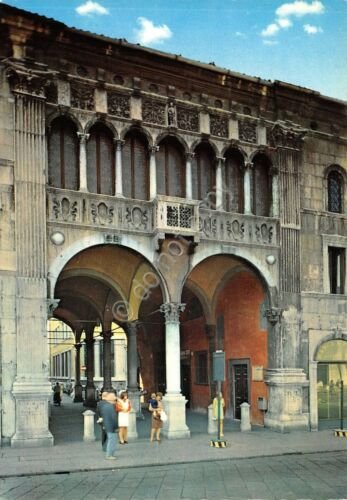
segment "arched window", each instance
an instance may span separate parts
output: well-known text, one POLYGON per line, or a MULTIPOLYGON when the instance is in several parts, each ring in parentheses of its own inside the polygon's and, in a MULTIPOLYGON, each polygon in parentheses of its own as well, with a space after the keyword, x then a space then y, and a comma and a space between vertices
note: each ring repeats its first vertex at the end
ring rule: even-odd
POLYGON ((169 137, 161 141, 157 155, 157 184, 158 194, 177 197, 185 198, 185 161, 183 148, 175 138, 169 137))
POLYGON ((137 131, 130 131, 125 138, 125 143, 123 147, 123 192, 124 196, 135 199, 147 200, 149 197, 149 172, 148 149, 148 143, 145 137, 137 131))
POLYGON ((59 188, 66 189, 77 190, 79 186, 79 143, 77 133, 77 129, 74 123, 65 117, 57 117, 51 124, 48 142, 48 181, 49 185, 59 188))
POLYGON ((258 153, 253 160, 253 179, 252 188, 253 210, 254 215, 265 216, 269 216, 272 198, 271 191, 271 177, 269 172, 271 164, 270 160, 264 154, 258 153))
POLYGON ((193 199, 199 200, 203 200, 203 206, 210 208, 215 208, 215 170, 214 165, 215 159, 215 155, 210 145, 206 144, 199 144, 196 148, 194 157, 192 161, 192 179, 193 199))
POLYGON ((328 197, 328 211, 338 213, 343 213, 343 179, 341 174, 336 170, 331 170, 328 175, 327 179, 328 197))
POLYGON ((225 190, 223 195, 224 201, 224 206, 226 211, 231 212, 243 213, 244 205, 243 178, 243 172, 242 168, 244 164, 244 160, 242 154, 237 150, 232 149, 227 151, 225 156, 224 181, 225 190))
POLYGON ((87 185, 90 192, 109 195, 113 195, 115 191, 115 166, 114 151, 113 136, 110 130, 102 123, 96 123, 89 131, 90 136, 87 145, 87 185))

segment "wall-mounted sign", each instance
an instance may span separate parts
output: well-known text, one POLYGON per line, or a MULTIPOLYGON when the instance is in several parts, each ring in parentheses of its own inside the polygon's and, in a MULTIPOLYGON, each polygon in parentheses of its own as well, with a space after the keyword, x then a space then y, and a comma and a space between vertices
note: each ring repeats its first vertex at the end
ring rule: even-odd
POLYGON ((255 381, 263 381, 264 374, 264 370, 263 366, 252 366, 252 380, 255 381))

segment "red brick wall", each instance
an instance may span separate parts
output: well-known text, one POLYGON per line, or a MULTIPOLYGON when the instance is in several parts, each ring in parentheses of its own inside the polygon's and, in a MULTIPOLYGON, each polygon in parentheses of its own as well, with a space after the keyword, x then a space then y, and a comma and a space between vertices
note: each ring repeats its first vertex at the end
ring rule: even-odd
MULTIPOLYGON (((226 361, 226 372, 228 377, 229 360, 248 358, 250 363, 250 391, 251 419, 252 423, 263 424, 263 412, 257 409, 257 400, 258 396, 268 397, 267 390, 264 382, 252 381, 252 366, 260 366, 267 367, 267 332, 260 329, 260 306, 264 300, 265 296, 263 289, 258 279, 248 272, 240 272, 228 282, 219 295, 215 316, 224 315, 224 346, 226 361)), ((230 385, 227 379, 223 390, 227 407, 229 407, 230 385)))

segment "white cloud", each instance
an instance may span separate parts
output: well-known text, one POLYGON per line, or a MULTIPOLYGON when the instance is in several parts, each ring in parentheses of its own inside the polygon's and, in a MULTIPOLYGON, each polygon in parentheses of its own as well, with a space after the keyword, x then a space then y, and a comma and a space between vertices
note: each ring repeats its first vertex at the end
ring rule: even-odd
POLYGON ((292 26, 292 22, 289 19, 285 18, 278 18, 276 22, 280 27, 285 29, 290 27, 292 26))
POLYGON ((301 17, 308 14, 321 14, 324 12, 325 8, 322 2, 315 0, 311 3, 305 1, 299 0, 295 0, 294 2, 282 4, 281 6, 276 9, 276 15, 279 17, 286 17, 290 16, 301 17))
POLYGON ((309 34, 314 34, 321 33, 324 31, 319 27, 308 24, 305 24, 303 27, 304 31, 309 34))
POLYGON ((143 45, 160 44, 165 40, 169 39, 172 35, 171 31, 167 25, 161 25, 155 26, 152 21, 147 19, 143 17, 138 17, 137 21, 140 25, 140 29, 135 31, 137 41, 143 45))
POLYGON ((263 44, 265 45, 269 45, 271 46, 276 45, 280 42, 272 40, 271 40, 263 40, 263 44))
POLYGON ((243 38, 246 38, 246 35, 244 33, 237 31, 236 33, 235 31, 235 36, 243 38))
POLYGON ((88 0, 86 3, 82 4, 75 9, 78 14, 83 16, 100 15, 105 15, 109 14, 109 13, 108 9, 107 9, 98 3, 91 0, 88 0))
POLYGON ((266 28, 262 30, 261 34, 266 37, 268 36, 272 36, 276 35, 280 28, 279 27, 276 23, 271 23, 273 24, 269 24, 266 28))

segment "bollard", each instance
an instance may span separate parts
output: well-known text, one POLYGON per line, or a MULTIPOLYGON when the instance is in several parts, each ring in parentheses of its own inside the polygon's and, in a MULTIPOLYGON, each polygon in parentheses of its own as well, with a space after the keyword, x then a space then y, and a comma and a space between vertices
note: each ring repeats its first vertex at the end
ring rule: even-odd
POLYGON ((90 410, 86 410, 83 414, 84 418, 84 435, 83 440, 87 442, 95 441, 94 421, 94 417, 95 413, 94 412, 90 410))
POLYGON ((249 431, 251 430, 250 417, 250 405, 246 402, 245 402, 240 405, 241 409, 241 421, 240 428, 241 432, 249 431))
POLYGON ((216 435, 217 433, 217 420, 214 420, 213 417, 213 406, 211 403, 208 407, 208 434, 212 434, 216 435))
POLYGON ((136 421, 137 413, 135 409, 133 407, 129 413, 129 417, 128 434, 128 438, 130 439, 134 439, 138 438, 137 428, 136 421))

